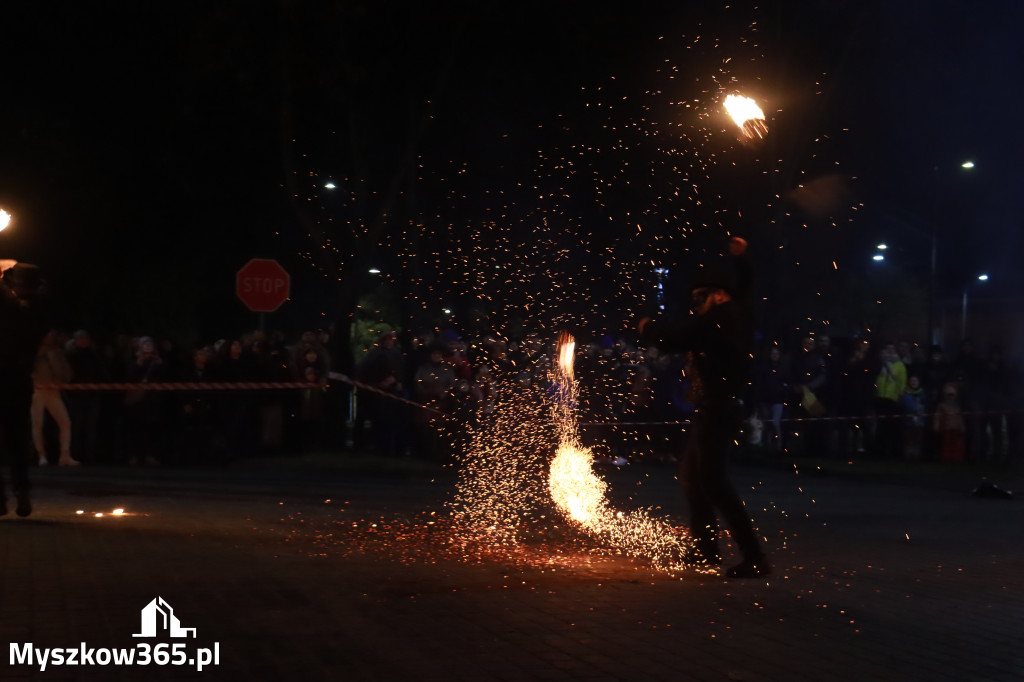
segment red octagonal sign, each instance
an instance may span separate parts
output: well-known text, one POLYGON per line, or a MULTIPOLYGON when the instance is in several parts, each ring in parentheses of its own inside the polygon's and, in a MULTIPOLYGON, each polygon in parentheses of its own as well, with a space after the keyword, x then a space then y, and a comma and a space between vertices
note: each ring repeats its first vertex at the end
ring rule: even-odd
POLYGON ((236 277, 236 294, 252 312, 273 312, 288 299, 290 291, 290 276, 276 260, 254 258, 238 271, 236 277))

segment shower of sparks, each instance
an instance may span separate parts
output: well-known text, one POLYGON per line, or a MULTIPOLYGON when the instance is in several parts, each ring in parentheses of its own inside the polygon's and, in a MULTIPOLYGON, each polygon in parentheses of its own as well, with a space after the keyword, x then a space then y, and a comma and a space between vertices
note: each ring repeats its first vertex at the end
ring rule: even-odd
POLYGON ((574 414, 576 386, 573 376, 573 351, 576 343, 571 335, 561 332, 558 350, 559 363, 552 370, 554 404, 552 410, 558 436, 558 448, 550 466, 548 489, 557 508, 584 530, 604 538, 617 548, 632 556, 649 558, 655 566, 669 570, 683 568, 682 560, 686 547, 686 537, 683 532, 664 521, 651 517, 648 511, 617 512, 610 507, 606 499, 607 483, 594 473, 592 451, 581 444, 574 414))
POLYGON ((747 138, 763 138, 767 131, 764 113, 753 99, 738 95, 729 95, 725 98, 724 105, 727 112, 747 138))
MULTIPOLYGON (((724 36, 698 23, 685 36, 665 36, 663 61, 654 64, 647 89, 637 91, 634 80, 610 79, 580 87, 581 106, 539 126, 544 143, 530 150, 529 139, 510 134, 491 141, 499 154, 511 150, 516 162, 495 173, 467 158, 440 157, 429 151, 416 159, 418 197, 432 197, 431 205, 419 211, 403 190, 389 203, 381 200, 388 192, 358 172, 330 177, 336 187, 328 191, 319 151, 301 154, 289 185, 304 213, 310 248, 299 255, 331 285, 351 275, 342 267, 368 250, 386 255, 356 309, 356 321, 374 334, 390 329, 458 331, 494 377, 493 409, 474 426, 443 419, 434 420, 444 442, 453 444, 459 476, 443 517, 392 522, 376 519, 323 533, 324 541, 365 542, 403 552, 425 551, 413 538, 471 561, 483 556, 520 558, 582 542, 597 552, 613 547, 661 566, 674 567, 687 535, 644 512, 616 513, 605 500, 608 485, 593 472, 594 458, 615 447, 633 460, 676 453, 673 435, 613 428, 579 434, 580 423, 634 421, 656 409, 651 368, 659 361, 632 346, 637 312, 650 310, 660 294, 660 277, 670 281, 704 264, 731 231, 746 230, 769 250, 780 249, 775 266, 793 273, 763 300, 769 308, 785 298, 785 286, 799 287, 820 277, 813 263, 799 263, 784 246, 795 236, 787 228, 809 219, 786 204, 797 180, 803 189, 824 173, 839 173, 829 156, 829 136, 816 136, 809 158, 750 157, 750 147, 723 139, 721 101, 759 70, 758 22, 735 21, 724 36), (546 345, 546 330, 562 327, 581 330, 579 345, 546 345), (406 317, 387 311, 383 298, 403 296, 406 317), (562 382, 546 381, 561 372, 562 382)), ((746 139, 757 139, 767 132, 764 113, 749 99, 755 109, 736 121, 746 139)), ((838 209, 829 206, 814 219, 839 227, 838 209)), ((805 319, 829 319, 824 296, 805 319)), ((844 275, 832 257, 821 257, 821 263, 844 275)), ((679 369, 663 354, 666 369, 679 369)))
POLYGON ((499 398, 493 421, 479 427, 469 429, 467 446, 461 454, 455 494, 450 504, 455 542, 465 546, 470 556, 483 548, 510 548, 519 545, 524 537, 535 532, 536 522, 545 518, 549 512, 541 484, 544 470, 544 455, 553 440, 552 428, 542 419, 543 395, 537 388, 521 387, 521 392, 507 392, 499 398))

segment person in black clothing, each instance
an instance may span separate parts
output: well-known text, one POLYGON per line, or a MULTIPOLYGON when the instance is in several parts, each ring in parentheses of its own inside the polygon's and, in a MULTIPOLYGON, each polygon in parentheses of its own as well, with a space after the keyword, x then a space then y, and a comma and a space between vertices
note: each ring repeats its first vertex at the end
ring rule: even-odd
MULTIPOLYGON (((30 412, 33 393, 32 374, 38 349, 50 326, 40 298, 41 283, 38 267, 19 262, 6 269, 0 283, 0 457, 10 470, 12 487, 16 500, 16 513, 23 518, 31 514, 30 483, 28 473, 29 459, 32 449, 30 412)), ((0 516, 8 512, 5 487, 0 476, 0 516)))
MULTIPOLYGON (((371 424, 374 443, 377 452, 383 455, 395 457, 401 455, 404 448, 403 430, 407 428, 405 407, 399 402, 373 391, 361 390, 358 395, 360 410, 360 423, 368 418, 371 424)), ((397 335, 390 331, 381 335, 357 368, 358 381, 392 396, 400 397, 404 395, 403 378, 403 354, 397 346, 397 335)))
POLYGON ((753 392, 756 414, 764 423, 766 431, 765 437, 767 447, 774 452, 781 452, 784 448, 784 440, 781 422, 786 402, 790 398, 792 380, 788 365, 782 359, 781 348, 774 343, 767 351, 766 356, 759 358, 754 367, 753 392))
POLYGON ((795 358, 792 371, 794 396, 801 402, 797 414, 800 419, 800 430, 803 434, 803 444, 802 451, 805 456, 822 457, 828 455, 828 422, 820 421, 833 406, 830 399, 827 404, 828 394, 829 367, 825 357, 818 349, 816 337, 811 334, 807 334, 802 337, 801 346, 795 358), (808 404, 806 391, 812 393, 817 401, 808 404))
POLYGON ((752 272, 744 239, 732 238, 729 247, 734 273, 705 269, 690 287, 696 314, 681 325, 641 319, 640 332, 642 340, 666 350, 677 349, 690 352, 692 372, 691 395, 696 408, 680 465, 680 480, 688 503, 695 544, 688 561, 709 566, 720 564, 717 510, 732 531, 732 536, 742 555, 742 562, 727 571, 727 577, 746 578, 763 576, 770 572, 770 565, 757 537, 743 503, 727 475, 727 459, 739 438, 743 415, 741 397, 749 383, 749 363, 753 337, 751 292, 752 272))
MULTIPOLYGON (((178 462, 184 464, 208 464, 215 456, 223 454, 212 447, 220 444, 215 437, 215 403, 209 392, 200 390, 179 392, 175 395, 177 410, 177 418, 175 422, 175 432, 177 456, 178 462)), ((181 381, 191 383, 201 383, 211 381, 211 370, 209 366, 212 350, 204 347, 193 349, 191 368, 180 376, 181 381)))
POLYGON ((837 411, 840 418, 839 425, 839 455, 845 458, 874 449, 874 444, 869 427, 869 420, 872 414, 875 391, 875 378, 878 373, 877 369, 867 356, 868 344, 863 341, 856 341, 849 357, 837 377, 838 385, 835 392, 837 411))
MULTIPOLYGON (((103 396, 97 392, 78 390, 68 392, 67 403, 71 421, 71 445, 73 459, 83 463, 95 463, 99 441, 102 401, 103 396)), ((72 371, 71 383, 103 383, 111 378, 106 362, 94 343, 91 334, 85 330, 80 329, 73 334, 73 338, 67 345, 65 354, 72 371)))
MULTIPOLYGON (((166 396, 157 391, 141 389, 125 390, 123 401, 123 423, 128 463, 155 466, 160 464, 161 456, 166 455, 166 396)), ((137 340, 133 359, 125 367, 125 380, 130 383, 144 384, 161 382, 168 378, 163 360, 152 337, 144 336, 137 340)))

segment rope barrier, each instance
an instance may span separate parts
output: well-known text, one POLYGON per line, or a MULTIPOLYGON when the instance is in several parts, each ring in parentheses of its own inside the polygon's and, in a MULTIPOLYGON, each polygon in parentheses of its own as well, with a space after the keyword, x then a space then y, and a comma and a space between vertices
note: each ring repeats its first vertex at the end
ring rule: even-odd
MULTIPOLYGON (((35 388, 43 390, 90 391, 121 391, 132 390, 155 391, 209 391, 303 389, 324 388, 324 384, 312 382, 115 382, 84 383, 55 383, 37 384, 35 388)), ((789 417, 781 419, 779 423, 834 422, 867 422, 878 420, 934 417, 938 413, 930 412, 919 414, 896 414, 849 416, 789 417)), ((413 401, 333 371, 328 373, 329 378, 410 406, 439 415, 446 415, 441 410, 413 401)), ((671 421, 591 422, 579 422, 580 427, 657 426, 686 426, 691 419, 671 421)), ((1024 409, 1013 410, 973 411, 959 413, 964 417, 991 415, 1003 415, 1023 413, 1024 409)), ((769 418, 762 422, 772 422, 769 418)))
MULTIPOLYGON (((935 412, 916 414, 896 414, 853 416, 810 417, 790 417, 781 419, 779 423, 795 423, 833 421, 846 421, 869 422, 874 420, 895 419, 904 419, 916 417, 926 418, 935 416, 935 412)), ((611 427, 620 426, 685 426, 692 420, 678 420, 676 421, 647 421, 625 422, 581 422, 579 426, 607 426, 611 427)), ((960 415, 964 417, 991 415, 1004 415, 1024 413, 1024 409, 981 411, 961 412, 960 415)), ((765 423, 774 423, 769 419, 760 419, 765 423)))
POLYGON ((388 398, 392 400, 440 415, 447 416, 442 411, 407 399, 389 392, 353 379, 343 374, 336 372, 328 372, 328 378, 335 380, 342 381, 362 390, 368 391, 388 398))
POLYGON ((108 382, 104 383, 57 383, 37 384, 34 388, 42 390, 100 391, 113 390, 176 391, 187 390, 260 390, 283 389, 304 389, 322 387, 323 384, 312 382, 137 382, 108 382))
MULTIPOLYGON (((92 383, 49 383, 37 384, 34 388, 42 390, 93 391, 199 391, 305 389, 324 388, 325 384, 313 382, 136 382, 114 382, 92 383)), ((328 377, 333 380, 344 382, 362 390, 368 391, 408 405, 440 415, 445 414, 434 408, 410 400, 378 388, 353 379, 341 373, 329 372, 328 377)))

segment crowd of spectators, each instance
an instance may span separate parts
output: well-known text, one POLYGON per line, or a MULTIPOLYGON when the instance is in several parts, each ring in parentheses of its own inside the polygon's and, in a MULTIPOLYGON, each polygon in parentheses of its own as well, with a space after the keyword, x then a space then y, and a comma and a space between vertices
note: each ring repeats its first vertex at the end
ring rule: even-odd
POLYGON ((222 463, 253 453, 304 452, 322 445, 327 435, 329 357, 327 332, 305 332, 291 344, 281 336, 252 332, 235 339, 223 339, 185 351, 168 341, 149 337, 118 337, 108 344, 97 344, 88 331, 78 330, 69 338, 54 330, 38 355, 36 369, 37 397, 51 392, 46 387, 55 384, 86 384, 100 386, 170 382, 306 382, 315 387, 253 390, 168 390, 88 388, 60 391, 62 404, 54 410, 32 409, 36 450, 41 466, 50 463, 49 453, 59 452, 58 464, 123 463, 145 465, 169 464, 222 463), (54 416, 52 429, 46 422, 46 413, 54 416))
MULTIPOLYGON (((744 401, 748 415, 747 444, 767 450, 819 457, 899 459, 1007 464, 1022 457, 1024 392, 1019 371, 1009 366, 997 344, 979 358, 971 341, 964 341, 951 361, 938 345, 926 349, 910 341, 884 342, 875 349, 867 338, 834 345, 827 334, 807 334, 791 350, 778 343, 766 343, 752 362, 750 387, 744 401)), ((491 338, 467 346, 463 341, 439 342, 431 335, 415 336, 404 352, 394 334, 383 335, 361 364, 359 378, 368 384, 473 424, 493 412, 498 394, 511 382, 520 386, 545 381, 555 349, 535 335, 517 341, 491 338)), ((581 347, 575 370, 582 390, 578 416, 591 440, 605 444, 611 456, 634 456, 653 449, 664 456, 680 450, 682 430, 677 425, 691 414, 685 357, 607 337, 581 347)), ((433 418, 429 412, 413 410, 411 419, 387 397, 366 395, 361 416, 371 427, 377 450, 394 455, 412 447, 403 434, 413 433, 433 456, 442 445, 428 424, 433 418)))
POLYGON ((1007 364, 1002 348, 995 344, 981 357, 970 340, 964 340, 951 360, 940 346, 923 347, 910 341, 886 342, 875 348, 868 339, 858 339, 836 348, 827 334, 807 335, 789 357, 778 344, 769 345, 755 361, 750 402, 761 432, 760 442, 775 451, 797 444, 803 452, 845 458, 861 455, 875 458, 1006 464, 1021 457, 1024 394, 1019 370, 1007 364))
MULTIPOLYGON (((35 411, 39 463, 48 463, 47 448, 64 464, 101 462, 151 464, 220 463, 251 454, 353 448, 389 456, 442 460, 450 457, 463 425, 477 425, 492 419, 502 395, 520 394, 525 386, 545 388, 554 352, 553 341, 531 333, 517 340, 491 337, 466 341, 454 332, 409 335, 383 334, 356 360, 352 377, 365 388, 353 392, 345 382, 328 380, 331 363, 328 332, 304 332, 290 343, 283 335, 254 332, 183 352, 167 340, 123 337, 100 347, 81 329, 67 339, 54 332, 40 355, 37 380, 41 386, 52 383, 241 382, 308 382, 315 387, 233 391, 63 390, 68 420, 50 408, 35 411), (42 433, 45 413, 55 417, 47 439, 42 433), (54 348, 67 363, 59 370, 54 348)), ((807 335, 791 348, 771 342, 755 355, 747 398, 748 444, 765 450, 823 456, 1007 463, 1021 454, 1021 378, 995 345, 981 358, 966 340, 950 362, 938 346, 925 350, 911 342, 873 344, 864 339, 834 345, 826 334, 807 335)), ((606 337, 579 346, 575 372, 581 389, 578 415, 587 441, 603 443, 609 456, 672 455, 682 447, 682 423, 694 410, 689 401, 685 357, 606 337)))

